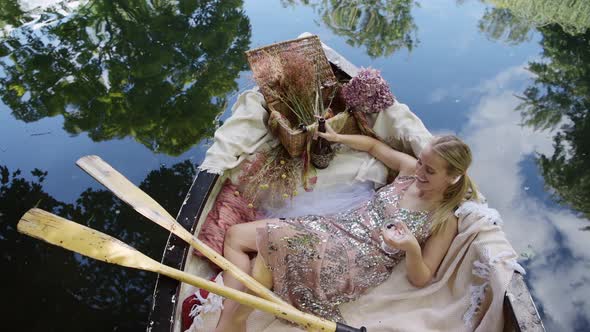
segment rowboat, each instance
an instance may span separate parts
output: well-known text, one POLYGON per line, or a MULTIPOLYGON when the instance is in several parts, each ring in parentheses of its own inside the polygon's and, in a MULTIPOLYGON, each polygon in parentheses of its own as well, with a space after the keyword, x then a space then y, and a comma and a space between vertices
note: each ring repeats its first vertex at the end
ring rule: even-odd
MULTIPOLYGON (((176 218, 177 222, 193 234, 198 234, 222 187, 224 180, 222 176, 201 171, 196 176, 176 218)), ((147 327, 148 331, 164 331, 177 332, 181 331, 181 323, 180 318, 182 302, 187 293, 183 288, 183 283, 163 275, 158 275, 153 295, 153 299, 147 327)), ((504 331, 545 331, 543 323, 523 277, 520 273, 515 272, 504 297, 504 331)), ((213 273, 206 259, 198 257, 192 254, 192 248, 183 240, 171 233, 163 252, 161 263, 200 276, 207 277, 213 273)), ((322 43, 323 50, 337 78, 343 80, 348 80, 358 72, 358 68, 333 49, 322 43)))

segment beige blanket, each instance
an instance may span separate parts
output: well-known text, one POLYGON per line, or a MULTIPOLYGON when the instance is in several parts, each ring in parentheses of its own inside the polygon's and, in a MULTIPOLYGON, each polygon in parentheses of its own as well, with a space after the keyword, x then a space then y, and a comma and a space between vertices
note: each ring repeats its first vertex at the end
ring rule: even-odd
MULTIPOLYGON (((503 300, 505 291, 515 269, 523 271, 516 261, 517 256, 500 227, 501 221, 497 212, 483 204, 467 202, 458 209, 459 231, 431 284, 423 289, 414 288, 406 279, 405 264, 397 265, 389 279, 354 302, 342 305, 341 310, 349 325, 357 327, 365 326, 372 331, 501 331, 503 327, 503 300)), ((245 155, 274 142, 263 130, 265 125, 264 110, 256 101, 262 102, 258 94, 248 90, 239 98, 232 117, 220 128, 201 168, 208 171, 220 172, 235 167, 245 155), (246 140, 235 138, 236 128, 255 134, 258 140, 250 137, 246 140), (234 140, 229 143, 222 140, 234 140)), ((373 128, 380 138, 395 148, 417 155, 432 136, 407 106, 396 102, 393 106, 373 117, 374 124, 373 128)), ((371 181, 378 187, 386 182, 387 171, 386 167, 366 153, 342 148, 327 170, 318 170, 318 184, 327 187, 337 183, 365 181, 371 181)), ((248 322, 248 331, 300 331, 295 327, 284 323, 265 313, 254 312, 248 322)), ((203 315, 204 323, 202 330, 207 331, 215 327, 218 310, 203 315)))
MULTIPOLYGON (((502 312, 504 293, 515 269, 522 269, 516 262, 517 256, 498 225, 498 220, 489 217, 495 214, 483 205, 471 203, 459 210, 459 234, 454 240, 431 285, 421 289, 414 288, 406 279, 405 264, 399 264, 386 282, 371 290, 356 301, 341 306, 342 313, 349 325, 356 327, 365 326, 370 332, 379 331, 502 331, 504 321, 502 312)), ((301 331, 296 327, 286 324, 265 313, 255 312, 248 321, 248 331, 301 331)))
POLYGON ((232 169, 238 165, 251 154, 271 143, 274 139, 267 129, 266 124, 268 120, 268 113, 264 108, 264 97, 259 93, 253 90, 248 90, 240 95, 232 108, 232 115, 226 120, 222 126, 215 131, 213 145, 207 150, 205 158, 199 167, 199 169, 215 174, 223 174, 225 170, 232 169))

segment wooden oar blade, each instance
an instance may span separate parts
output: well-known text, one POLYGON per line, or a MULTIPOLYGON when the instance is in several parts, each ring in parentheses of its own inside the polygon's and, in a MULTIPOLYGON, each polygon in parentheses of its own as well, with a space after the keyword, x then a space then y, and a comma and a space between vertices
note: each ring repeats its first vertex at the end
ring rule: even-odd
POLYGON ((154 271, 159 263, 126 244, 110 236, 87 227, 60 217, 40 209, 35 208, 30 210, 22 217, 17 226, 19 232, 92 258, 106 262, 128 267, 154 271))
MULTIPOLYGON (((76 164, 103 185, 110 190, 118 197, 134 208, 138 212, 166 229, 171 230, 177 228, 175 219, 158 203, 111 166, 99 157, 94 155, 89 155, 79 159, 76 164)), ((181 235, 177 234, 187 240, 191 238, 191 234, 180 228, 181 235)))
POLYGON ((246 273, 221 256, 217 252, 206 245, 196 238, 163 209, 158 203, 105 162, 100 157, 91 155, 80 158, 76 164, 109 189, 117 196, 131 206, 138 212, 152 221, 171 232, 191 245, 225 271, 229 271, 237 279, 253 291, 261 296, 274 302, 286 305, 286 303, 277 296, 246 273))

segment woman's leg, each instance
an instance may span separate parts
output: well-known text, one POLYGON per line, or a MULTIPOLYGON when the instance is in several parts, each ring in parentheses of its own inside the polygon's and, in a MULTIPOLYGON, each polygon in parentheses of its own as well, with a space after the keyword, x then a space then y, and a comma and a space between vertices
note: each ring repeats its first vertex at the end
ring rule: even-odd
MULTIPOLYGON (((224 257, 245 272, 250 273, 251 271, 249 253, 257 251, 256 240, 256 233, 258 228, 264 227, 269 223, 278 223, 279 219, 266 219, 235 225, 229 228, 225 235, 224 248, 224 257)), ((239 317, 236 315, 240 306, 239 303, 229 300, 225 300, 223 304, 223 308, 216 331, 220 332, 231 331, 245 331, 245 324, 241 324, 246 317, 239 317)), ((224 284, 229 287, 240 290, 245 288, 241 282, 228 273, 224 273, 224 284)), ((265 274, 259 263, 254 263, 255 267, 256 277, 261 277, 261 279, 271 279, 270 283, 262 283, 266 286, 272 286, 272 279, 265 274)), ((267 269, 266 273, 271 273, 267 269)), ((262 267, 265 267, 262 262, 262 267)))
MULTIPOLYGON (((257 255, 254 261, 254 264, 252 268, 252 277, 262 284, 264 286, 270 289, 273 283, 272 278, 272 274, 271 270, 267 267, 265 262, 261 255, 257 255)), ((250 314, 254 309, 254 308, 244 305, 238 305, 237 309, 235 310, 235 314, 232 318, 232 320, 238 322, 242 322, 241 326, 245 326, 245 322, 250 314)), ((247 293, 253 294, 252 290, 247 293)))

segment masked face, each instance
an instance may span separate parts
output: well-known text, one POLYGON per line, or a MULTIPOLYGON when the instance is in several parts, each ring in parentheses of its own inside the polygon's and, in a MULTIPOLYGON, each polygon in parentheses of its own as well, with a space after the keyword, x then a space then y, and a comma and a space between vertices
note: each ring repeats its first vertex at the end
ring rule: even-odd
POLYGON ((440 191, 444 191, 449 185, 455 181, 456 176, 452 177, 447 174, 447 169, 448 163, 433 150, 429 143, 422 151, 419 155, 417 161, 415 174, 417 178, 416 185, 418 189, 432 191, 430 190, 440 191))

